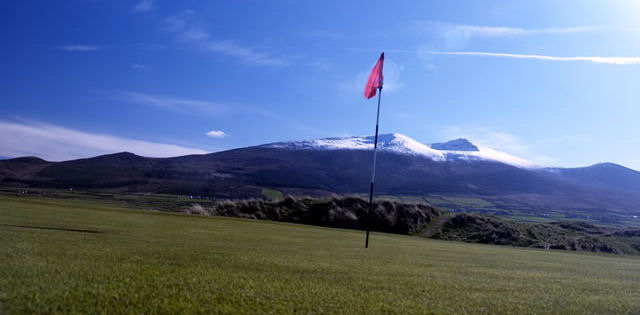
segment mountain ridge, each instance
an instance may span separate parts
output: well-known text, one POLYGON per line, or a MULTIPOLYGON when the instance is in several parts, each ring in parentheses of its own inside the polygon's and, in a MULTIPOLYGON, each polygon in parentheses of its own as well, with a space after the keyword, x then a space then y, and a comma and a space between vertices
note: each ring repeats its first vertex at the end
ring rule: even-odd
MULTIPOLYGON (((450 160, 473 157, 492 160, 490 156, 476 154, 483 149, 490 151, 490 153, 520 160, 523 163, 512 163, 493 157, 493 160, 518 167, 522 167, 542 169, 552 172, 565 169, 582 169, 600 167, 617 167, 632 171, 639 172, 628 167, 612 162, 601 162, 586 166, 571 167, 543 166, 503 151, 483 146, 479 146, 464 138, 459 138, 443 142, 429 144, 419 142, 405 135, 399 133, 379 134, 378 145, 379 150, 400 153, 417 153, 421 151, 413 146, 423 146, 434 151, 433 154, 425 154, 425 156, 436 156, 436 160, 443 161, 449 158, 450 160), (395 150, 389 149, 393 144, 406 146, 395 150)), ((337 150, 341 149, 372 150, 373 146, 374 136, 347 136, 343 137, 333 137, 304 140, 282 141, 232 149, 208 153, 169 157, 148 157, 125 151, 110 153, 101 155, 54 162, 47 161, 37 156, 5 157, 0 161, 37 160, 49 163, 55 163, 89 159, 101 157, 112 157, 119 156, 129 158, 141 157, 151 159, 168 159, 181 158, 187 156, 201 156, 242 149, 257 147, 288 148, 293 149, 318 149, 337 150)))
MULTIPOLYGON (((263 189, 278 190, 282 195, 307 196, 324 196, 352 194, 363 195, 368 193, 373 155, 371 151, 373 137, 342 137, 286 142, 280 142, 199 155, 190 155, 168 158, 148 158, 125 152, 60 162, 48 162, 40 159, 26 158, 0 161, 0 185, 14 187, 72 188, 103 191, 159 193, 204 196, 213 198, 234 199, 263 197, 263 189)), ((640 172, 612 164, 600 164, 583 168, 533 168, 505 161, 502 152, 475 145, 465 140, 444 143, 445 147, 457 150, 437 150, 400 134, 389 134, 380 136, 375 191, 377 195, 400 196, 428 199, 436 205, 457 211, 479 211, 485 213, 507 213, 516 216, 526 215, 544 219, 549 216, 597 220, 601 222, 628 222, 640 214, 640 172)))

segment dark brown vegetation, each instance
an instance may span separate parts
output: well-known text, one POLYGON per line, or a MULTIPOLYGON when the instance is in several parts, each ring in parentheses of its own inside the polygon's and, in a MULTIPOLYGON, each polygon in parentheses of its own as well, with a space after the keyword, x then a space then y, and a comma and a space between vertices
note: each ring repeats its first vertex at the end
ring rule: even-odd
MULTIPOLYGON (((357 197, 329 198, 298 198, 288 197, 281 201, 248 200, 240 201, 227 201, 219 203, 213 208, 205 211, 214 215, 238 217, 288 222, 341 228, 364 229, 367 221, 368 201, 357 197)), ((377 231, 401 234, 415 234, 441 215, 440 211, 430 206, 423 204, 402 203, 393 201, 379 201, 374 204, 375 210, 372 220, 372 229, 377 231)))
MULTIPOLYGON (((623 254, 640 254, 640 230, 614 228, 595 225, 584 221, 570 221, 534 224, 517 222, 484 215, 465 213, 450 215, 425 204, 385 200, 374 203, 372 230, 391 233, 417 235, 438 239, 477 243, 526 247, 623 254)), ((247 200, 218 202, 207 208, 196 204, 183 211, 192 213, 297 223, 330 227, 356 229, 364 229, 367 221, 368 201, 357 197, 303 198, 288 197, 281 201, 247 200)))

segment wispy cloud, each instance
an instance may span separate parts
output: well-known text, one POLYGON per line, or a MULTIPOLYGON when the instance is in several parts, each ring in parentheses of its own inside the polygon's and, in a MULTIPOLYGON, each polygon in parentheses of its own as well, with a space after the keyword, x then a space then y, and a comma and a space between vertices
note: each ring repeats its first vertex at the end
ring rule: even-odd
POLYGON ((60 50, 72 52, 83 52, 96 51, 100 49, 98 46, 90 45, 67 45, 63 46, 58 47, 60 50))
POLYGON ((511 153, 524 153, 529 149, 517 136, 503 132, 498 132, 486 127, 475 127, 447 126, 441 129, 441 133, 446 139, 463 138, 470 140, 475 143, 484 146, 507 151, 511 153))
POLYGON ((529 54, 498 53, 494 52, 455 51, 455 52, 440 51, 433 51, 429 52, 424 52, 425 54, 440 55, 465 56, 495 57, 502 58, 531 59, 548 61, 571 62, 588 62, 602 64, 631 65, 640 64, 640 57, 617 57, 595 56, 582 56, 564 57, 543 55, 529 54))
POLYGON ((131 68, 135 70, 146 71, 150 69, 150 67, 146 65, 136 63, 132 63, 134 64, 131 64, 131 68))
POLYGON ((478 37, 495 37, 518 36, 527 36, 549 34, 564 34, 573 33, 594 31, 602 29, 601 27, 591 26, 585 26, 558 28, 549 28, 529 29, 516 27, 500 26, 472 25, 459 24, 440 22, 424 22, 415 22, 417 27, 433 29, 439 32, 444 36, 478 37))
POLYGON ((125 151, 148 157, 163 157, 178 156, 190 154, 203 154, 208 152, 200 149, 185 147, 177 145, 125 138, 109 135, 91 133, 54 125, 36 122, 22 123, 0 121, 0 133, 4 136, 0 137, 0 155, 14 157, 31 155, 38 156, 47 160, 56 161, 88 157, 125 151))
POLYGON ((154 106, 157 107, 177 111, 184 113, 198 114, 203 112, 211 114, 219 114, 227 112, 229 106, 222 104, 208 101, 189 99, 160 95, 148 94, 130 91, 120 91, 118 94, 119 98, 128 102, 154 106))
POLYGON ((517 155, 530 160, 541 165, 551 165, 554 161, 550 157, 541 155, 534 151, 530 146, 526 144, 517 136, 509 133, 496 131, 486 127, 478 127, 446 126, 441 129, 440 134, 444 139, 449 139, 464 138, 469 140, 474 144, 498 150, 517 155))
POLYGON ((280 57, 276 57, 271 53, 258 51, 254 48, 246 47, 240 45, 230 40, 224 41, 209 41, 205 42, 203 47, 211 51, 238 58, 245 64, 258 65, 285 66, 291 65, 291 61, 280 57))
POLYGON ((225 138, 229 136, 228 134, 221 130, 211 130, 205 134, 206 136, 214 138, 225 138))
POLYGON ((145 0, 140 2, 134 7, 133 11, 136 12, 147 12, 153 9, 153 1, 151 0, 145 0))
POLYGON ((261 65, 285 67, 292 64, 292 58, 286 58, 281 56, 277 56, 272 52, 265 49, 261 49, 240 44, 232 40, 223 40, 215 39, 198 20, 195 12, 189 10, 167 17, 164 22, 165 29, 177 35, 180 40, 203 50, 236 58, 246 65, 261 65))
POLYGON ((327 59, 325 58, 321 58, 323 59, 318 59, 314 61, 309 63, 309 65, 317 69, 324 71, 331 69, 333 67, 333 63, 327 59))
POLYGON ((120 101, 145 105, 178 112, 191 115, 217 115, 240 114, 256 115, 266 117, 277 117, 272 111, 266 108, 257 107, 240 104, 233 104, 203 100, 198 100, 194 99, 154 94, 150 94, 132 91, 117 91, 114 98, 120 101))
POLYGON ((410 28, 415 33, 421 36, 427 35, 430 40, 429 44, 446 49, 461 49, 466 46, 469 42, 475 38, 494 38, 555 35, 597 31, 602 29, 602 27, 596 26, 588 26, 540 28, 531 29, 518 27, 506 26, 473 25, 449 23, 438 21, 413 21, 410 28))

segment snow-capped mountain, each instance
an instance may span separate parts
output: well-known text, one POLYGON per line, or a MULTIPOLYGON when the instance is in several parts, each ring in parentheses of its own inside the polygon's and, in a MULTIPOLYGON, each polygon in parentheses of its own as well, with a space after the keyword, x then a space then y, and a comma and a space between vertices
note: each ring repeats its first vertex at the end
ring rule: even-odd
MULTIPOLYGON (((395 133, 379 135, 378 140, 378 148, 382 151, 404 154, 423 156, 435 161, 476 160, 493 161, 528 169, 540 168, 542 167, 534 163, 510 154, 486 147, 475 145, 465 139, 458 139, 442 143, 435 143, 430 145, 421 143, 405 135, 395 133)), ((281 142, 264 145, 264 147, 277 148, 316 150, 373 150, 374 140, 374 136, 351 136, 349 137, 339 137, 287 142, 281 142)))
MULTIPOLYGON (((49 162, 33 157, 0 160, 0 184, 10 187, 40 187, 66 189, 71 188, 125 192, 148 192, 203 196, 230 199, 262 197, 267 187, 294 196, 327 196, 333 194, 368 194, 370 189, 373 137, 344 137, 275 143, 236 149, 201 155, 191 155, 169 158, 147 158, 128 153, 120 153, 63 162, 49 162)), ((377 195, 418 197, 430 202, 430 196, 443 201, 443 206, 464 210, 470 207, 467 202, 457 203, 459 197, 480 198, 487 201, 486 206, 479 206, 487 211, 504 211, 509 214, 514 209, 523 209, 545 216, 551 213, 563 214, 568 218, 582 218, 597 219, 603 222, 628 222, 632 216, 640 216, 640 172, 609 163, 570 169, 539 169, 535 164, 506 153, 481 146, 462 139, 428 145, 399 134, 386 134, 379 137, 379 153, 377 161, 375 191, 377 195)))

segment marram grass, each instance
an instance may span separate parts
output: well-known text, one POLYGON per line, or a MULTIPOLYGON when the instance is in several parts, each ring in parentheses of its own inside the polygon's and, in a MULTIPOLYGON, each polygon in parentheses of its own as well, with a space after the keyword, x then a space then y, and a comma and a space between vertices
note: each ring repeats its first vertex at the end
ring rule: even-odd
POLYGON ((490 246, 431 240, 407 236, 373 233, 369 250, 363 248, 364 232, 269 222, 133 210, 93 201, 0 196, 0 313, 332 313, 463 314, 528 313, 589 314, 640 313, 640 258, 632 256, 534 250, 502 246, 490 246))

